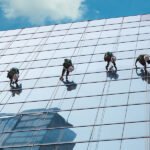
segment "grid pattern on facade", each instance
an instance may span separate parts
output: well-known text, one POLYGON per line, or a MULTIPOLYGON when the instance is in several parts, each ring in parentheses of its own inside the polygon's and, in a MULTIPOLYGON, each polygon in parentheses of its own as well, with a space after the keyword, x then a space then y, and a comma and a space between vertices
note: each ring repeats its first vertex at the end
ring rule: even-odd
POLYGON ((139 15, 135 16, 108 19, 80 22, 47 26, 14 30, 10 31, 1 31, 0 34, 0 149, 5 150, 49 150, 47 149, 58 150, 128 150, 135 149, 146 150, 150 150, 150 103, 149 99, 150 93, 150 76, 143 76, 140 69, 136 73, 135 66, 135 60, 139 54, 150 54, 150 15, 139 15), (23 89, 18 92, 10 91, 9 82, 7 77, 7 71, 12 67, 16 67, 20 69, 20 76, 19 81, 22 85, 23 89), (111 50, 117 58, 117 74, 113 75, 107 74, 105 70, 106 62, 104 62, 104 53, 111 50), (69 76, 69 85, 60 81, 59 78, 61 74, 64 58, 68 58, 72 59, 75 69, 69 76))

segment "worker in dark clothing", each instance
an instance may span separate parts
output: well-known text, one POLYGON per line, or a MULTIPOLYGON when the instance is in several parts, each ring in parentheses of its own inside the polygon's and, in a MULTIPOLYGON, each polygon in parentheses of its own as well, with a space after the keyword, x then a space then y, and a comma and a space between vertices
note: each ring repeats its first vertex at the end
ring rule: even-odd
POLYGON ((144 66, 144 70, 146 74, 147 72, 147 68, 146 63, 150 64, 150 56, 146 54, 142 54, 138 56, 135 62, 136 70, 137 68, 137 62, 138 62, 142 65, 144 66))
POLYGON ((60 80, 64 80, 63 77, 66 71, 66 80, 68 80, 68 77, 69 73, 73 71, 74 70, 74 66, 72 65, 72 61, 69 59, 64 59, 63 67, 62 74, 60 78, 60 80))
POLYGON ((8 72, 7 76, 10 80, 10 86, 14 86, 13 85, 11 85, 15 83, 17 88, 18 86, 19 88, 18 82, 19 74, 19 70, 16 68, 11 68, 8 72))
POLYGON ((112 67, 111 65, 110 71, 113 67, 114 66, 116 71, 117 71, 116 62, 115 64, 116 58, 113 54, 112 52, 108 52, 106 53, 105 53, 104 57, 104 61, 106 61, 107 62, 106 69, 108 72, 108 68, 111 62, 113 65, 112 67))

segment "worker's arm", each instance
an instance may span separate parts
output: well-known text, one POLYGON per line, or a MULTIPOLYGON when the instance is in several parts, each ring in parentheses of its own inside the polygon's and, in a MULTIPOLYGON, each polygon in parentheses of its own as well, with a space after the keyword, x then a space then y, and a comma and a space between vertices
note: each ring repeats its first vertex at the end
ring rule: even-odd
POLYGON ((147 69, 146 62, 144 66, 145 73, 147 73, 147 69))
POLYGON ((138 69, 136 67, 136 74, 139 76, 142 74, 138 73, 138 69))
POLYGON ((138 57, 135 62, 135 66, 137 69, 137 65, 138 57))

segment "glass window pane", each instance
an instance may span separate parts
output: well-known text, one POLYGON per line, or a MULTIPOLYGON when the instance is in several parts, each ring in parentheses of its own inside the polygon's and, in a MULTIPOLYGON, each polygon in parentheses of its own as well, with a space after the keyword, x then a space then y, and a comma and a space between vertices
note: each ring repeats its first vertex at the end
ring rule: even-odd
POLYGON ((25 40, 26 39, 27 40, 31 38, 32 36, 32 34, 26 34, 24 35, 18 35, 15 40, 25 40))
POLYGON ((64 42, 73 41, 77 41, 81 39, 82 35, 83 34, 75 34, 73 35, 69 35, 65 36, 63 40, 61 41, 64 42))
POLYGON ((126 119, 127 122, 134 121, 139 121, 148 120, 148 112, 150 105, 136 105, 138 106, 134 105, 136 106, 128 106, 127 114, 126 119))
POLYGON ((128 22, 130 23, 126 23, 122 24, 122 28, 126 28, 139 27, 140 23, 141 22, 128 22))
POLYGON ((52 30, 54 26, 52 25, 50 26, 43 26, 39 27, 37 31, 35 32, 44 32, 51 31, 52 30))
POLYGON ((122 150, 129 150, 138 149, 142 150, 143 148, 143 150, 147 148, 145 147, 149 145, 149 139, 144 139, 140 138, 142 139, 135 139, 127 140, 123 140, 122 145, 122 150))
POLYGON ((61 24, 55 25, 54 31, 55 30, 62 30, 69 29, 71 25, 71 23, 66 23, 68 24, 61 24))
POLYGON ((36 27, 32 27, 34 28, 27 28, 23 29, 21 33, 19 34, 27 34, 37 32, 35 31, 39 28, 36 27))
POLYGON ((149 20, 150 20, 150 15, 148 14, 144 15, 142 15, 141 18, 142 21, 149 20))
POLYGON ((18 33, 22 30, 20 29, 16 29, 18 30, 9 30, 5 32, 4 36, 10 36, 20 34, 18 33))
POLYGON ((69 116, 68 121, 70 122, 75 126, 90 125, 94 124, 95 119, 97 111, 97 109, 86 109, 88 110, 83 110, 71 111, 70 115, 69 116), (82 120, 80 119, 81 118, 82 118, 82 120), (80 116, 80 118, 79 117, 80 116))
POLYGON ((89 96, 101 94, 103 89, 104 83, 93 83, 89 84, 85 84, 81 85, 80 92, 79 90, 78 96, 89 96))
POLYGON ((107 37, 111 37, 118 36, 119 32, 119 30, 111 30, 109 31, 103 31, 101 34, 101 38, 107 37))
POLYGON ((146 33, 150 33, 150 27, 148 26, 146 27, 140 27, 139 33, 141 34, 146 33))
POLYGON ((125 80, 121 81, 111 81, 108 85, 107 83, 107 87, 105 91, 106 94, 115 93, 119 93, 128 92, 129 90, 130 80, 125 80))
POLYGON ((89 97, 77 98, 76 97, 75 102, 73 106, 74 109, 88 108, 97 107, 99 106, 101 99, 99 96, 92 96, 94 97, 89 97))
POLYGON ((122 29, 120 34, 123 35, 127 35, 138 34, 138 28, 132 28, 130 29, 122 29))
POLYGON ((94 129, 93 135, 92 136, 93 140, 107 140, 112 139, 110 140, 121 138, 122 134, 123 125, 107 125, 103 126, 96 126, 94 129))
POLYGON ((106 24, 114 24, 121 23, 123 18, 110 18, 112 19, 107 19, 106 24))
POLYGON ((86 27, 88 23, 89 22, 78 22, 76 23, 72 23, 71 28, 79 28, 86 27))
POLYGON ((67 34, 73 34, 84 33, 85 29, 86 28, 80 28, 76 29, 72 29, 68 30, 67 34))
POLYGON ((121 24, 115 24, 111 25, 106 25, 104 26, 104 30, 108 30, 119 29, 121 28, 121 24))
POLYGON ((97 124, 103 123, 103 124, 118 123, 123 122, 124 120, 126 107, 117 107, 115 108, 112 107, 108 108, 100 109, 99 113, 98 114, 97 120, 97 124), (103 121, 103 122, 100 121, 104 120, 103 121), (103 110, 104 112, 101 111, 103 110))
POLYGON ((134 16, 124 17, 123 23, 124 22, 129 22, 140 21, 141 16, 139 14, 138 16, 134 16))
POLYGON ((95 26, 104 25, 105 21, 105 19, 101 19, 103 20, 97 20, 89 21, 88 27, 89 26, 95 26))
POLYGON ((97 27, 93 26, 95 27, 88 27, 86 30, 86 32, 88 32, 101 31, 103 28, 103 26, 95 26, 97 27))
POLYGON ((134 137, 145 137, 149 136, 149 130, 148 132, 149 127, 149 123, 130 123, 132 124, 127 124, 125 125, 124 134, 124 138, 128 138, 131 137, 129 138, 134 137))

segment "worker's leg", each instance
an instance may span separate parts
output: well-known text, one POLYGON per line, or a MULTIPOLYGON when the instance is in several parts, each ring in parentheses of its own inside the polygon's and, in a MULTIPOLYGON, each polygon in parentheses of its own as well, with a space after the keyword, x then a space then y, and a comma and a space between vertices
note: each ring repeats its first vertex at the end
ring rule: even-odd
POLYGON ((10 78, 10 86, 12 86, 13 82, 12 78, 10 78))
POLYGON ((108 70, 108 67, 110 63, 110 61, 107 61, 106 70, 108 70))
POLYGON ((113 64, 117 72, 117 70, 116 63, 114 61, 113 64))
POLYGON ((61 78, 60 76, 60 80, 63 80, 63 77, 65 73, 66 69, 64 68, 63 67, 61 78))
POLYGON ((66 80, 68 80, 69 73, 68 69, 66 75, 66 80))
POLYGON ((17 88, 18 87, 19 87, 18 83, 18 79, 16 79, 15 83, 17 88))

